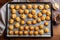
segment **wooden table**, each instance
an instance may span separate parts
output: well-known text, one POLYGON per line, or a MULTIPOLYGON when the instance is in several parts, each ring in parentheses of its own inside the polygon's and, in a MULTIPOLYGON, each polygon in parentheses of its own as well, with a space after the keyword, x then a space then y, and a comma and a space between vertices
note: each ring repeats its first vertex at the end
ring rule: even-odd
MULTIPOLYGON (((2 36, 0 36, 0 40, 60 40, 60 25, 55 25, 53 26, 53 37, 52 38, 6 38, 4 35, 5 35, 5 32, 3 34, 2 36)), ((4 1, 3 4, 1 4, 3 2, 0 0, 0 4, 1 4, 0 6, 1 7, 4 3, 8 1, 4 1)), ((6 30, 5 31, 6 31, 6 30)))

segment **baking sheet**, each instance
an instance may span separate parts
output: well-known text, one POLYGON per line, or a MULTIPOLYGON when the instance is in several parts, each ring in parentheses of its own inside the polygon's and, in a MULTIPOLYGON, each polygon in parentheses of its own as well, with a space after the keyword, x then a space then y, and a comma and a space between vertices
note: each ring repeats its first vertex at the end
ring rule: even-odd
MULTIPOLYGON (((8 13, 7 15, 8 17, 6 17, 7 18, 6 25, 7 26, 7 30, 6 31, 7 31, 7 37, 52 37, 53 34, 53 32, 52 32, 52 24, 51 23, 52 23, 52 9, 51 9, 51 3, 48 2, 31 2, 29 3, 29 2, 11 2, 7 4, 7 13, 8 13), (9 23, 7 22, 10 19, 10 16, 11 16, 11 11, 9 7, 11 4, 14 4, 15 5, 15 4, 19 4, 19 5, 25 4, 26 5, 26 4, 32 4, 33 5, 33 4, 41 5, 41 4, 44 5, 44 4, 49 4, 50 5, 50 9, 48 9, 47 11, 49 10, 49 11, 51 11, 51 20, 47 22, 49 22, 49 26, 47 26, 47 28, 49 28, 49 33, 46 33, 44 35, 37 35, 35 36, 35 35, 32 35, 32 36, 29 35, 9 35, 8 32, 10 30, 8 29, 9 23)), ((37 26, 44 23, 46 20, 42 22, 42 21, 40 23, 37 23, 36 25, 33 25, 33 26, 37 26)), ((40 12, 40 10, 36 9, 36 13, 40 12)), ((27 17, 26 22, 27 20, 33 20, 33 19, 28 19, 27 17)), ((19 16, 18 12, 17 12, 17 15, 19 16)), ((43 16, 45 16, 46 17, 46 15, 45 14, 43 16)), ((15 30, 18 30, 18 29, 15 29, 15 30)), ((29 10, 30 11, 33 9, 29 10)), ((18 10, 17 10, 18 11, 18 10)), ((25 26, 25 25, 24 26, 25 26)), ((45 27, 46 28, 46 27, 45 27)))

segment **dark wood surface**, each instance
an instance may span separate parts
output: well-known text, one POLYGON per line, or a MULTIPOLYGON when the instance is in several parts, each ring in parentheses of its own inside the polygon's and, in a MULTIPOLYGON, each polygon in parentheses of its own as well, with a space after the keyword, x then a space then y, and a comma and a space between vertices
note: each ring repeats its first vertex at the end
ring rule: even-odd
MULTIPOLYGON (((53 37, 50 38, 8 38, 4 36, 5 35, 5 32, 3 34, 2 36, 0 36, 0 40, 60 40, 60 25, 55 25, 53 26, 53 37)), ((2 7, 4 5, 4 3, 8 2, 8 0, 0 0, 0 7, 2 7)), ((10 2, 11 0, 9 0, 10 2)), ((58 12, 57 12, 58 13, 58 12)), ((5 31, 6 31, 6 30, 5 31)))

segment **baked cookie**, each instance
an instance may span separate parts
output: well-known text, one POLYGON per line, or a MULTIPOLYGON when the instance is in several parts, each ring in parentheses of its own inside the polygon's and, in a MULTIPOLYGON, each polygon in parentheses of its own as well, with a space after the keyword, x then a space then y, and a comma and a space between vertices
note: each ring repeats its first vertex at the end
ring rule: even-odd
POLYGON ((40 24, 39 27, 41 29, 45 28, 44 27, 44 25, 40 24))
POLYGON ((32 10, 31 13, 32 15, 36 14, 36 10, 32 10))
POLYGON ((44 30, 45 33, 48 33, 49 31, 48 27, 47 29, 46 27, 44 30))
POLYGON ((28 31, 24 31, 24 35, 28 35, 28 31))
POLYGON ((36 8, 38 7, 35 3, 32 8, 34 9, 38 9, 36 8))
POLYGON ((35 19, 34 21, 33 19, 32 24, 36 24, 37 23, 35 19))
POLYGON ((13 30, 9 31, 9 33, 7 34, 12 35, 15 33, 12 31, 13 30))
POLYGON ((15 8, 17 11, 20 7, 21 6, 17 4, 15 7, 15 8))
POLYGON ((18 35, 18 32, 20 31, 16 30, 14 32, 15 35, 18 35))
POLYGON ((32 18, 32 14, 28 14, 28 18, 32 18))
POLYGON ((19 31, 19 35, 23 35, 23 31, 19 31))
POLYGON ((16 17, 15 21, 16 20, 18 23, 20 21, 20 17, 16 17))
POLYGON ((38 31, 34 31, 34 35, 38 35, 38 31))
POLYGON ((40 35, 43 35, 44 34, 44 30, 41 29, 39 32, 40 35))
POLYGON ((24 26, 20 26, 19 29, 20 31, 24 30, 24 26))
POLYGON ((11 11, 12 14, 15 14, 16 12, 15 8, 14 10, 13 8, 11 11))
POLYGON ((13 30, 14 28, 14 26, 13 25, 9 25, 9 30, 13 30))
POLYGON ((33 18, 36 19, 37 17, 37 15, 33 15, 33 18))
POLYGON ((9 8, 14 9, 15 6, 13 4, 9 6, 11 7, 9 8))
POLYGON ((43 16, 42 15, 42 13, 40 12, 36 15, 39 17, 43 16))
POLYGON ((41 20, 40 18, 37 18, 37 21, 38 23, 42 21, 41 20))
POLYGON ((21 9, 24 9, 22 10, 26 9, 26 6, 25 5, 21 5, 21 9))
POLYGON ((32 23, 29 19, 26 23, 29 25, 32 24, 32 23))
POLYGON ((37 27, 34 28, 35 31, 38 31, 39 29, 38 25, 37 27))
POLYGON ((11 18, 15 19, 16 18, 16 14, 12 14, 11 17, 11 18))
POLYGON ((50 24, 47 22, 45 22, 44 25, 47 26, 50 24))
POLYGON ((31 9, 32 7, 31 3, 30 5, 29 3, 27 6, 28 9, 31 9))
POLYGON ((45 9, 49 9, 50 7, 47 3, 45 6, 45 9))
POLYGON ((23 14, 24 11, 21 9, 19 9, 19 14, 23 14))
POLYGON ((45 20, 46 19, 48 22, 50 20, 50 16, 46 16, 45 20))
POLYGON ((29 28, 31 31, 34 30, 34 26, 30 26, 29 28))
POLYGON ((44 9, 44 6, 43 5, 39 5, 38 8, 40 10, 44 9))
POLYGON ((44 21, 45 19, 44 15, 43 17, 42 15, 41 20, 44 21))
POLYGON ((46 14, 47 16, 51 16, 51 12, 49 11, 47 11, 46 14))
POLYGON ((42 12, 42 14, 46 14, 47 10, 43 9, 42 12))
POLYGON ((9 21, 10 24, 13 24, 14 22, 13 18, 12 20, 11 18, 9 21))
POLYGON ((27 10, 26 8, 24 11, 25 14, 28 14, 29 12, 28 8, 27 10))
POLYGON ((21 25, 25 24, 25 22, 26 21, 22 20, 20 22, 21 25))
POLYGON ((33 31, 30 31, 29 34, 32 35, 33 35, 33 31))
POLYGON ((17 28, 19 28, 20 24, 18 23, 16 23, 15 26, 17 28))

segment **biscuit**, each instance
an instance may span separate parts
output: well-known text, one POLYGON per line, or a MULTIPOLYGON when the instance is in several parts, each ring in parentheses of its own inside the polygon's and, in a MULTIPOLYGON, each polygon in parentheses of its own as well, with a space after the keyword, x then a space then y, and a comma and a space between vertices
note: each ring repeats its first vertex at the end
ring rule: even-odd
POLYGON ((13 18, 12 20, 11 18, 9 21, 10 24, 13 24, 14 22, 13 18))

